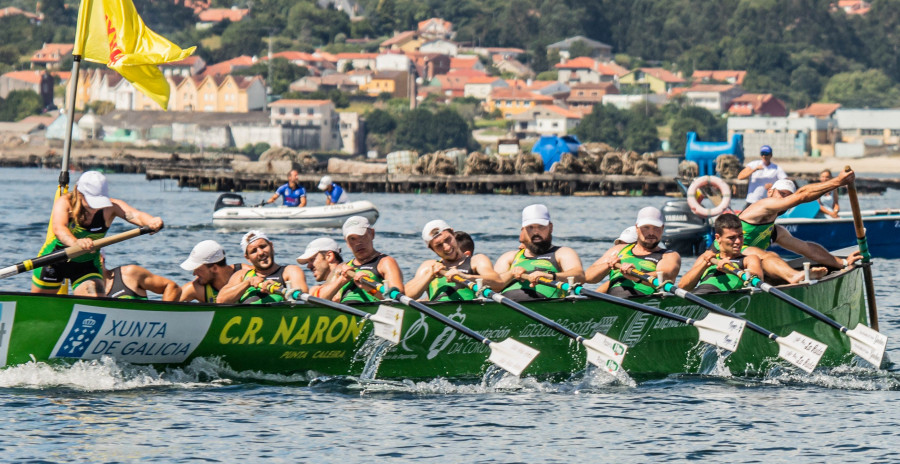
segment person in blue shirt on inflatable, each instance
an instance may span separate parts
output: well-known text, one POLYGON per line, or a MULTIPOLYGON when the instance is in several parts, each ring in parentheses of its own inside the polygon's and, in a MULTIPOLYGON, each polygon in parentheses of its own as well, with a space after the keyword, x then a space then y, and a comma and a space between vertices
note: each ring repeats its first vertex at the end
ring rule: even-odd
POLYGON ((305 207, 307 202, 306 195, 306 191, 299 183, 299 172, 296 170, 291 170, 289 174, 289 178, 287 183, 278 188, 274 195, 263 203, 270 204, 277 200, 279 196, 283 196, 283 205, 294 207, 305 207))
POLYGON ((319 189, 324 191, 326 195, 326 205, 342 204, 347 202, 347 194, 338 184, 334 183, 331 177, 326 175, 322 177, 318 185, 319 189))

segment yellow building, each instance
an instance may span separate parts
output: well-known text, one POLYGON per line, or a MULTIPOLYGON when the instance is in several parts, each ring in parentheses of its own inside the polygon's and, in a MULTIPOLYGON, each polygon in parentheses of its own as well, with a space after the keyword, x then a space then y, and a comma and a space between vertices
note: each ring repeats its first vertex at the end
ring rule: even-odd
POLYGON ((619 85, 631 85, 644 87, 649 93, 666 94, 670 92, 673 88, 682 86, 686 84, 685 80, 679 76, 669 71, 662 68, 639 68, 624 75, 619 78, 619 85))
POLYGON ((524 90, 509 88, 494 88, 491 92, 490 97, 486 100, 485 105, 489 113, 498 108, 504 117, 522 113, 531 109, 541 104, 553 104, 553 98, 552 97, 539 94, 524 90))

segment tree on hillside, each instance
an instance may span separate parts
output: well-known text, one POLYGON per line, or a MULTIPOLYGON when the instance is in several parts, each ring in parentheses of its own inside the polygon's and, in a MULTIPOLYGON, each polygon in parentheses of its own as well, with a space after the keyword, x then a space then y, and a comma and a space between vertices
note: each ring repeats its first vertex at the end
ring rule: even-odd
POLYGON ((470 147, 471 132, 464 119, 452 110, 445 108, 433 114, 427 110, 418 109, 405 113, 398 122, 395 134, 398 147, 410 149, 425 153, 451 148, 470 147))
POLYGON ((43 105, 40 96, 35 92, 31 90, 14 90, 9 93, 5 99, 0 99, 0 121, 11 122, 20 120, 28 116, 41 113, 43 105))
POLYGON ((368 132, 376 134, 385 134, 394 130, 397 125, 397 120, 388 112, 380 109, 376 109, 365 115, 366 127, 368 132))
POLYGON ((621 110, 612 105, 595 105, 593 111, 589 114, 585 116, 575 129, 575 133, 582 142, 603 142, 615 147, 623 147, 625 126, 627 119, 621 110))
POLYGON ((273 94, 280 94, 287 92, 291 83, 307 75, 309 71, 304 67, 297 66, 283 58, 272 58, 272 71, 271 80, 268 80, 268 74, 269 66, 268 61, 259 61, 250 67, 234 71, 234 74, 247 76, 262 75, 267 81, 267 85, 270 87, 273 94))
POLYGON ((703 108, 694 106, 686 106, 676 113, 671 121, 671 127, 670 150, 675 153, 683 153, 686 145, 686 133, 692 131, 697 133, 700 140, 709 141, 721 141, 725 139, 727 130, 726 119, 717 117, 707 110, 703 108))
POLYGON ((874 69, 869 71, 841 73, 830 78, 824 90, 823 97, 824 101, 839 103, 846 107, 855 108, 891 108, 900 104, 900 92, 895 84, 883 71, 874 69))

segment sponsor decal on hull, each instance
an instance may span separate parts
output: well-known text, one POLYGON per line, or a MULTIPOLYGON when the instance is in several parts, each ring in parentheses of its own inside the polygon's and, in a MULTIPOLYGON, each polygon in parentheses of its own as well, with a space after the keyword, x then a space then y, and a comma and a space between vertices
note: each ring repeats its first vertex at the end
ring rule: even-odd
POLYGON ((52 352, 51 358, 96 359, 105 355, 129 362, 140 363, 178 363, 186 360, 206 335, 213 317, 213 311, 196 312, 140 311, 98 307, 78 304, 74 306, 67 326, 52 352))

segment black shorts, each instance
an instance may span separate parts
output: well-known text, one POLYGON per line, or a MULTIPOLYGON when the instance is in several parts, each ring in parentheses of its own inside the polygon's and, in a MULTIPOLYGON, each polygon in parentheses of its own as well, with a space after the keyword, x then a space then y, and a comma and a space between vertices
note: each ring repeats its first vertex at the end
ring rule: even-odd
POLYGON ((35 286, 44 289, 59 289, 67 278, 70 282, 73 289, 85 281, 91 279, 102 279, 102 275, 100 264, 99 253, 96 258, 92 260, 83 262, 77 262, 69 261, 48 265, 33 271, 32 281, 35 286))

